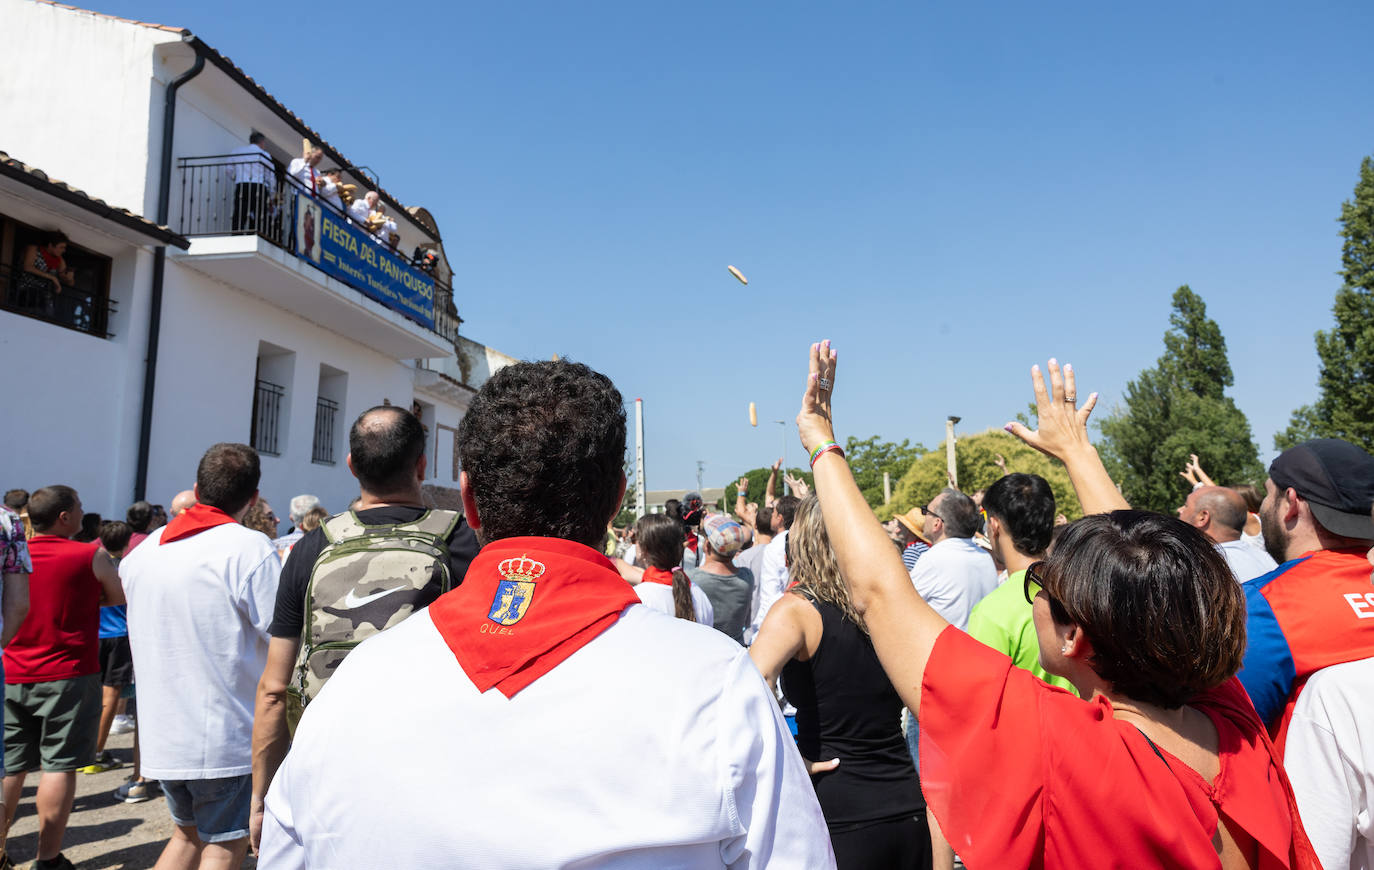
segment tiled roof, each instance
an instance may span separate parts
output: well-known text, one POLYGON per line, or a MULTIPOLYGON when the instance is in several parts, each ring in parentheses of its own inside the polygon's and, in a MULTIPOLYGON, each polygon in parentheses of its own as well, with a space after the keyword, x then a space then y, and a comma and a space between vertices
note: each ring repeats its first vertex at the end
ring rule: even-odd
POLYGON ((77 205, 99 216, 133 229, 164 243, 184 249, 190 248, 188 240, 166 227, 126 209, 114 207, 101 200, 63 182, 51 178, 42 171, 11 157, 6 153, 0 150, 0 175, 12 178, 77 205))
MULTIPOLYGON (((189 29, 134 20, 93 11, 50 0, 34 0, 40 3, 75 12, 180 35, 217 68, 252 92, 279 117, 317 145, 341 168, 357 166, 345 157, 302 119, 288 108, 227 57, 192 34, 189 29)), ((368 179, 368 186, 377 191, 382 200, 393 209, 412 214, 410 210, 372 180, 368 179)), ((437 242, 441 237, 431 218, 428 222, 417 219, 417 224, 430 233, 437 242)))

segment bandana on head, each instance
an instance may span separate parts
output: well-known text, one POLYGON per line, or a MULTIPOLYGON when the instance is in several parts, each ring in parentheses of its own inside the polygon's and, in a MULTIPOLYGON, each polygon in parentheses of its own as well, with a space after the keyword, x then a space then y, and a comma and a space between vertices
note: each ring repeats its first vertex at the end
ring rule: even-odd
POLYGON ((473 561, 461 585, 437 599, 428 609, 433 622, 468 677, 481 693, 497 687, 508 699, 551 670, 612 625, 628 605, 640 603, 638 597, 605 556, 588 547, 562 539, 534 537, 500 539, 485 546, 473 561))
POLYGON ((236 523, 233 518, 218 508, 208 505, 198 503, 184 511, 168 523, 160 539, 160 544, 165 544, 190 537, 215 526, 236 523))

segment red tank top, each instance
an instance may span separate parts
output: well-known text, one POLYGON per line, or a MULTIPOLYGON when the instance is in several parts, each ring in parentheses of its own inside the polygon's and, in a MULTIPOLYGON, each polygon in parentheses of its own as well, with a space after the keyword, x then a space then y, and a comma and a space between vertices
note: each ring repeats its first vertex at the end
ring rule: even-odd
POLYGON ((28 542, 34 570, 30 577, 30 610, 18 632, 3 652, 5 683, 10 684, 45 682, 99 673, 99 606, 101 586, 91 567, 98 543, 79 543, 57 536, 37 535, 28 542))

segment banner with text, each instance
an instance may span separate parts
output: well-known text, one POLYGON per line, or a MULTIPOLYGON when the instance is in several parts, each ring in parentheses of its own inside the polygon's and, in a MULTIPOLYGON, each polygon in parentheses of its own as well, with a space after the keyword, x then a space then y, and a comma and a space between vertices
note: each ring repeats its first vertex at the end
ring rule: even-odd
POLYGON ((299 256, 386 306, 429 328, 434 329, 434 280, 413 267, 368 233, 305 194, 297 194, 295 246, 299 256))

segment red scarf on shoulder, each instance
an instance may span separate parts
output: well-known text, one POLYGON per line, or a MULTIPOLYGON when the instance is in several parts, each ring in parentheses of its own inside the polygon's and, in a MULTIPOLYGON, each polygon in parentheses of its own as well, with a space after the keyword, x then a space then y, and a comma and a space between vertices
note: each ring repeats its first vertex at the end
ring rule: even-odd
POLYGON ((672 587, 674 572, 682 570, 681 568, 675 568, 670 570, 666 570, 653 567, 650 567, 645 569, 641 582, 652 583, 656 583, 672 587))
POLYGON ((497 687, 508 699, 547 673, 615 623, 625 608, 640 601, 607 557, 584 545, 562 539, 535 537, 501 539, 486 545, 472 562, 461 585, 437 599, 429 608, 430 617, 462 668, 481 693, 497 687))
POLYGON ((159 545, 165 544, 191 537, 201 532, 219 525, 236 523, 233 518, 218 508, 203 504, 197 503, 172 519, 167 525, 160 539, 159 545))

